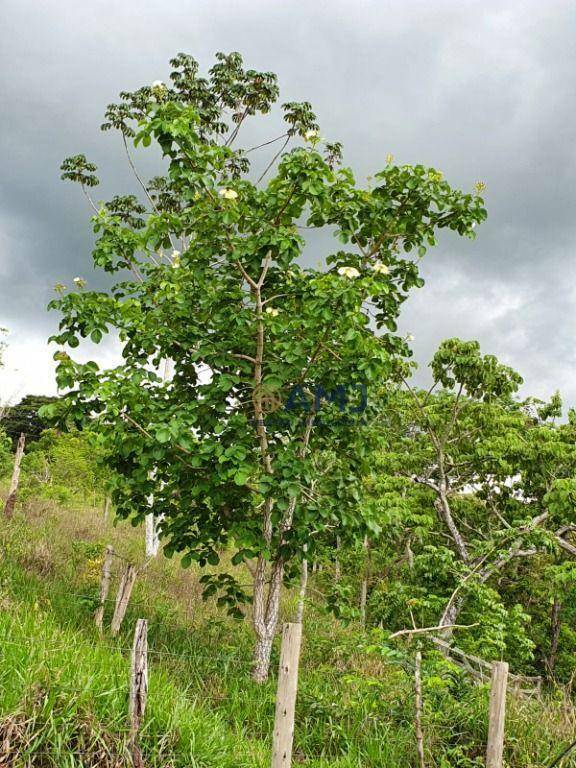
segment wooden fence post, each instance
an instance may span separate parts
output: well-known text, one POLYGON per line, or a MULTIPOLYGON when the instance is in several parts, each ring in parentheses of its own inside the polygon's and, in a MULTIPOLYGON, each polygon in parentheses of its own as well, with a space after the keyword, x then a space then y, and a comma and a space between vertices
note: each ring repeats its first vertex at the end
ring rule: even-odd
POLYGON ((423 701, 421 672, 422 658, 422 654, 420 650, 416 652, 415 661, 414 690, 415 688, 415 731, 417 746, 418 759, 420 768, 425 768, 424 738, 422 724, 423 701))
POLYGON ((367 602, 368 584, 370 565, 370 544, 367 536, 365 536, 363 541, 364 557, 364 569, 363 578, 361 586, 360 605, 360 622, 363 629, 366 625, 366 610, 367 602))
POLYGON ((111 632, 112 636, 116 636, 119 631, 127 609, 131 594, 138 572, 135 566, 129 563, 126 568, 122 576, 117 595, 115 604, 115 608, 111 624, 111 632))
POLYGON ((494 662, 492 668, 489 711, 489 722, 486 758, 486 768, 503 768, 503 756, 505 725, 505 711, 508 674, 508 664, 504 662, 494 662))
POLYGON ((104 561, 103 561, 101 582, 99 604, 94 614, 95 623, 101 635, 103 630, 103 619, 106 601, 108 596, 110 584, 112 562, 114 554, 114 546, 108 545, 105 550, 104 561))
POLYGON ((291 764, 295 717, 295 709, 298 681, 298 672, 302 632, 302 623, 285 623, 283 629, 277 691, 272 756, 272 768, 290 768, 291 764))
POLYGON ((130 692, 129 699, 130 745, 134 768, 143 768, 143 762, 141 753, 138 743, 138 733, 145 711, 147 701, 148 683, 147 638, 147 619, 137 619, 132 650, 131 661, 130 692))
POLYGON ((4 509, 4 514, 5 518, 10 519, 13 517, 14 510, 16 502, 20 476, 21 464, 24 453, 26 438, 26 434, 21 432, 17 445, 14 462, 12 477, 8 495, 4 509))

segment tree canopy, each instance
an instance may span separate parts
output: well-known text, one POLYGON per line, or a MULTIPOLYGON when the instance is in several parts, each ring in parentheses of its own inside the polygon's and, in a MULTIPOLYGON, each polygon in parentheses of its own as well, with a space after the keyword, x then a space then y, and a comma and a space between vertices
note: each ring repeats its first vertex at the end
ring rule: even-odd
MULTIPOLYGON (((147 501, 153 494, 155 513, 161 516, 166 553, 183 552, 183 563, 217 564, 222 547, 234 547, 233 563, 254 563, 253 620, 258 639, 256 676, 265 676, 277 616, 280 586, 292 563, 313 549, 316 536, 337 522, 354 529, 364 525, 364 509, 357 501, 367 456, 360 435, 364 427, 355 395, 395 380, 400 362, 411 355, 407 341, 396 333, 399 309, 411 290, 422 285, 418 264, 443 228, 470 237, 486 215, 479 189, 468 193, 453 189, 434 168, 396 165, 389 157, 370 184, 358 184, 351 169, 341 165, 342 145, 322 139, 316 117, 309 103, 283 103, 284 132, 257 146, 237 147, 246 120, 269 112, 279 93, 275 74, 245 69, 240 54, 221 55, 205 77, 193 58, 181 53, 173 59, 169 85, 159 82, 122 94, 120 103, 109 105, 102 130, 117 130, 143 192, 143 203, 128 195, 97 204, 90 193, 97 184, 96 167, 80 154, 64 161, 63 178, 79 183, 94 207, 94 265, 115 277, 110 291, 92 291, 80 277, 73 292, 58 286, 59 296, 51 305, 62 313, 57 352, 59 387, 72 389, 66 399, 66 416, 78 423, 94 416, 116 477, 114 495, 119 514, 139 520, 149 511, 147 501), (95 362, 76 363, 66 350, 88 338, 97 343, 112 330, 120 336, 124 360, 117 368, 102 371, 95 362), (165 174, 144 183, 137 171, 130 146, 158 146, 166 163, 165 174), (302 257, 313 232, 328 231, 334 238, 318 267, 304 267, 302 257), (329 481, 337 493, 321 494, 320 483, 329 481), (271 399, 283 407, 270 413, 271 399)), ((231 609, 247 597, 231 573, 205 579, 207 594, 218 590, 231 609)))

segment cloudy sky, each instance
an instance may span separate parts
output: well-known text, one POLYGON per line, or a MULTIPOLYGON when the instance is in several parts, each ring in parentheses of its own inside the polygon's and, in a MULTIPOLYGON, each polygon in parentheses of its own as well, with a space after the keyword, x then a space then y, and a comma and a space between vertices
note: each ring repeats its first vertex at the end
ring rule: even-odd
MULTIPOLYGON (((447 238, 424 260, 425 287, 408 300, 401 327, 415 335, 415 356, 424 367, 439 341, 449 336, 479 339, 483 347, 520 371, 526 380, 525 392, 544 397, 559 388, 569 403, 575 404, 576 256, 576 4, 571 0, 393 0, 233 0, 112 1, 4 0, 0 33, 0 87, 3 116, 0 126, 0 325, 10 329, 7 366, 0 374, 0 397, 12 399, 28 392, 54 392, 52 361, 46 341, 58 318, 44 311, 54 284, 82 275, 94 286, 99 280, 91 268, 89 212, 76 187, 59 181, 59 165, 64 156, 81 152, 97 163, 104 183, 97 193, 103 199, 133 190, 117 136, 98 131, 105 106, 121 91, 168 77, 168 59, 180 50, 194 55, 207 69, 217 50, 242 52, 248 67, 275 71, 279 75, 283 100, 310 100, 316 108, 325 138, 342 140, 346 159, 361 179, 383 166, 388 152, 400 163, 422 162, 442 170, 449 182, 470 190, 476 180, 484 180, 489 217, 474 242, 447 238)), ((116 350, 111 346, 91 352, 101 362, 114 360, 116 350)))

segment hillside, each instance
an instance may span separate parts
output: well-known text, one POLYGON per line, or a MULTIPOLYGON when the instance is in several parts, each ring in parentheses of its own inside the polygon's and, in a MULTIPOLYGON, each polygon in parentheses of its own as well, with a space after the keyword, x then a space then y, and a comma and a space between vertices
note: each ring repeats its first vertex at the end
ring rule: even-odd
MULTIPOLYGON (((143 530, 103 521, 101 508, 33 501, 2 527, 0 574, 0 766, 130 766, 125 746, 129 648, 135 618, 148 618, 151 674, 148 707, 141 740, 146 766, 253 767, 268 765, 274 710, 275 680, 261 687, 250 681, 250 638, 244 623, 224 617, 214 603, 202 601, 198 573, 159 556, 138 581, 120 638, 99 637, 92 620, 104 545, 112 543, 126 556, 141 560, 143 530)), ((383 768, 415 764, 412 682, 405 668, 366 648, 367 636, 354 626, 342 627, 313 604, 308 602, 295 739, 295 763, 312 768, 383 768)), ((425 690, 425 735, 431 766, 481 766, 486 735, 487 688, 465 685, 459 677, 439 668, 438 675, 428 675, 425 690)), ((507 726, 507 765, 527 768, 544 765, 574 736, 574 709, 558 692, 545 697, 510 696, 507 726)), ((289 616, 294 600, 288 593, 284 597, 284 613, 289 616)), ((108 605, 104 626, 111 619, 108 605)), ((111 596, 117 583, 117 566, 111 596)))

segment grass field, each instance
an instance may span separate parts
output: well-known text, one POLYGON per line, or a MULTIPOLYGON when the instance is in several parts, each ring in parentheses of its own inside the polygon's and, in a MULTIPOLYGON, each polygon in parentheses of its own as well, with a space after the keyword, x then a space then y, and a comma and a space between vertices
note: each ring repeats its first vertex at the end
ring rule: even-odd
MULTIPOLYGON (((102 519, 101 510, 78 505, 67 507, 39 501, 30 504, 2 529, 0 571, 0 766, 130 766, 126 740, 129 648, 135 618, 149 619, 150 681, 148 708, 140 740, 146 765, 236 768, 268 766, 274 713, 275 679, 260 687, 250 681, 250 633, 247 623, 227 618, 210 602, 202 602, 198 573, 160 556, 138 580, 121 636, 100 638, 92 621, 104 545, 113 542, 118 552, 142 562, 143 532, 122 523, 116 527, 102 519)), ((366 636, 357 628, 340 626, 311 601, 307 609, 294 753, 295 763, 312 768, 386 768, 415 765, 411 677, 406 669, 362 648, 366 636)), ((424 726, 430 766, 465 768, 482 764, 486 732, 487 690, 441 671, 427 676, 424 726)), ((575 734, 575 712, 560 690, 540 699, 510 696, 507 726, 507 766, 530 768, 545 765, 575 734)), ((284 613, 289 617, 294 598, 285 594, 284 613)), ((113 600, 121 561, 116 562, 111 594, 113 600)), ((109 622, 112 607, 108 604, 104 623, 109 622)))

